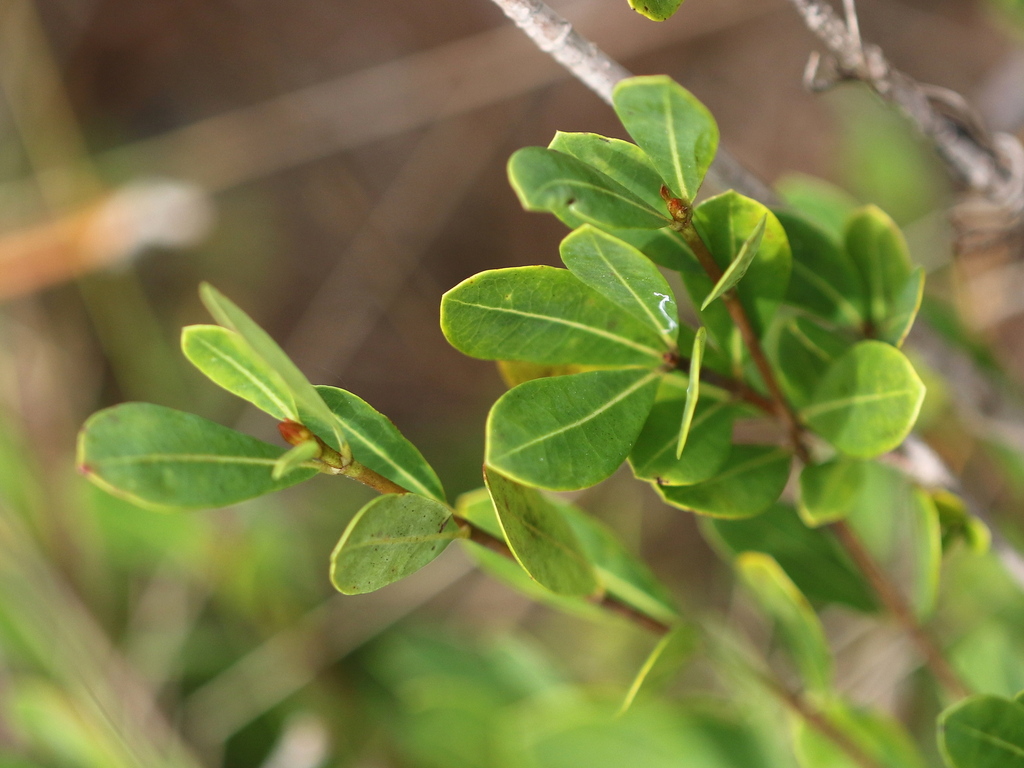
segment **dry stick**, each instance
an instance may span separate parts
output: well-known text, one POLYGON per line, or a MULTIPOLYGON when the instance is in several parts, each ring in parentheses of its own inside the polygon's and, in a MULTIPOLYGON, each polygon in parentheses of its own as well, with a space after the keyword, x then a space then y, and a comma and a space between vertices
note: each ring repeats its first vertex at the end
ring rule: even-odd
POLYGON ((871 757, 844 732, 840 729, 822 712, 809 703, 804 697, 792 691, 776 679, 764 673, 756 672, 759 682, 763 685, 790 709, 798 714, 814 728, 831 740, 845 752, 861 768, 880 768, 881 764, 871 757))
POLYGON ((841 520, 830 525, 845 549, 868 580, 885 607, 910 636, 938 681, 955 697, 962 698, 969 695, 970 691, 953 669, 939 648, 918 620, 900 592, 895 587, 881 569, 848 523, 841 520))
MULTIPOLYGON (((631 76, 630 72, 577 32, 570 23, 540 0, 492 0, 543 52, 547 53, 608 104, 612 105, 612 93, 617 83, 631 76)), ((777 196, 769 186, 748 171, 726 151, 720 147, 708 173, 709 181, 722 189, 742 189, 748 196, 773 204, 778 201, 777 196)))
MULTIPOLYGON (((629 73, 573 29, 572 25, 539 0, 492 0, 544 51, 552 56, 608 103, 615 84, 629 73)), ((847 536, 840 534, 840 539, 850 550, 851 556, 864 570, 886 608, 901 624, 913 640, 937 679, 956 696, 966 689, 956 678, 941 652, 907 606, 902 596, 848 528, 842 525, 847 536)), ((775 411, 788 429, 797 455, 806 462, 809 455, 799 420, 781 391, 742 305, 734 294, 726 294, 723 299, 775 401, 775 411)), ((713 281, 717 282, 723 273, 688 220, 679 230, 713 281)), ((744 170, 738 177, 733 173, 734 186, 763 201, 774 200, 775 196, 769 190, 766 198, 760 191, 766 187, 744 170)), ((813 6, 826 27, 833 29, 828 16, 814 0, 791 0, 800 8, 813 6)), ((832 20, 849 35, 849 30, 832 15, 832 20)), ((739 165, 730 158, 727 164, 739 165)), ((854 25, 855 38, 860 41, 854 25)))
POLYGON ((1024 151, 1016 137, 1004 133, 989 135, 981 120, 960 95, 950 90, 921 84, 894 68, 877 46, 864 44, 861 39, 853 0, 843 0, 846 21, 841 20, 831 6, 820 0, 790 0, 808 27, 828 49, 831 72, 820 78, 821 60, 816 53, 811 55, 805 75, 805 84, 813 90, 824 90, 842 80, 858 80, 868 85, 882 98, 896 106, 931 143, 957 181, 1016 216, 1024 214, 1024 151))

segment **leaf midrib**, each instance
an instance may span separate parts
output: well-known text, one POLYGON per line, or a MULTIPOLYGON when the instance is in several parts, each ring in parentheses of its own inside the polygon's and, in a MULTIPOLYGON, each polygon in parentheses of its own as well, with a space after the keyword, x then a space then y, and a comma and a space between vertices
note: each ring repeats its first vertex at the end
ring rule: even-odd
POLYGON ((625 399, 644 386, 660 374, 656 372, 651 372, 626 389, 621 392, 584 417, 543 435, 537 437, 498 456, 493 457, 493 461, 499 461, 566 432, 577 428, 587 423, 625 399))
POLYGON ((855 395, 828 401, 829 402, 809 406, 802 411, 802 416, 806 418, 813 418, 832 411, 845 407, 907 396, 915 396, 919 391, 915 389, 904 389, 895 391, 855 395))
POLYGON ((651 347, 621 336, 617 335, 605 330, 563 318, 493 305, 469 302, 449 296, 448 302, 476 308, 516 315, 544 321, 568 327, 606 339, 616 342, 655 358, 660 362, 662 358, 662 353, 651 347))
MULTIPOLYGON (((254 385, 289 418, 296 419, 297 415, 294 407, 284 402, 260 379, 251 371, 236 360, 219 349, 201 336, 197 336, 196 340, 217 357, 232 367, 246 378, 254 385)), ((239 333, 239 339, 245 340, 239 333)))
MULTIPOLYGON (((668 346, 674 344, 671 335, 672 328, 662 329, 659 319, 645 302, 641 298, 630 282, 622 275, 605 253, 601 245, 599 236, 591 235, 591 239, 598 256, 619 282, 630 294, 650 320, 651 324, 668 346)), ((668 297, 672 299, 670 290, 666 284, 665 288, 668 293, 668 297)), ((665 315, 669 322, 673 322, 671 317, 665 315)))

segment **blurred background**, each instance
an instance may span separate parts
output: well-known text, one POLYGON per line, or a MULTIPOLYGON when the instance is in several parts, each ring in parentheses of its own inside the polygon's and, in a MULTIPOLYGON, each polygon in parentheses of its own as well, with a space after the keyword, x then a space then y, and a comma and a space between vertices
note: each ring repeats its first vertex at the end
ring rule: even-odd
MULTIPOLYGON (((141 510, 89 486, 74 470, 75 434, 89 413, 117 402, 143 400, 185 409, 278 443, 274 422, 206 382, 177 351, 181 326, 208 320, 196 296, 199 281, 209 280, 267 328, 315 382, 349 388, 391 417, 437 469, 451 497, 479 486, 486 410, 505 388, 493 365, 464 358, 446 345, 437 325, 440 294, 481 269, 557 261, 562 228, 553 218, 522 212, 506 182, 504 163, 518 146, 547 143, 556 129, 624 136, 609 108, 540 53, 486 0, 294 0, 290 3, 169 0, 0 0, 0 646, 0 765, 4 768, 158 766, 317 768, 321 766, 492 766, 553 710, 584 719, 590 696, 620 696, 654 640, 625 623, 584 621, 539 607, 475 570, 457 546, 414 578, 365 597, 341 597, 328 583, 327 557, 349 518, 371 495, 354 484, 326 477, 237 508, 172 516, 141 510)), ((1021 275, 1012 239, 985 240, 958 268, 965 281, 950 280, 949 188, 942 170, 901 120, 858 85, 812 96, 800 84, 813 39, 784 0, 690 0, 671 21, 656 25, 630 11, 624 0, 560 0, 551 4, 635 73, 669 73, 706 103, 721 125, 723 144, 760 177, 806 198, 827 194, 806 177, 829 179, 857 201, 878 203, 906 227, 917 259, 941 276, 936 283, 997 363, 1020 372, 1021 275)), ((861 28, 906 73, 964 94, 1002 131, 1024 126, 1023 27, 1010 0, 861 0, 861 28)), ((735 610, 730 575, 701 537, 693 517, 661 506, 646 488, 620 474, 576 500, 619 531, 687 605, 735 610)), ((954 466, 994 478, 986 502, 1012 511, 1024 483, 1020 452, 989 453, 935 429, 937 445, 954 466)), ((891 638, 872 645, 874 668, 849 684, 863 698, 906 708, 883 683, 907 652, 891 638)), ((643 719, 621 722, 633 741, 672 740, 681 715, 654 702, 643 719)), ((714 725, 758 766, 769 747, 739 740, 718 703, 709 700, 685 716, 714 725)), ((637 755, 590 742, 590 765, 630 765, 637 755)))

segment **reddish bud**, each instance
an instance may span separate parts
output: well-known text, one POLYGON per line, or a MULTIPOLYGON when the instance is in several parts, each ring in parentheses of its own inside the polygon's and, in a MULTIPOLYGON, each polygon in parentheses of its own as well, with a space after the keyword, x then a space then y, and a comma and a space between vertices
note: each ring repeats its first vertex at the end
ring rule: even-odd
POLYGON ((294 446, 315 439, 313 433, 307 428, 301 424, 290 420, 279 422, 278 429, 282 438, 288 443, 294 446))

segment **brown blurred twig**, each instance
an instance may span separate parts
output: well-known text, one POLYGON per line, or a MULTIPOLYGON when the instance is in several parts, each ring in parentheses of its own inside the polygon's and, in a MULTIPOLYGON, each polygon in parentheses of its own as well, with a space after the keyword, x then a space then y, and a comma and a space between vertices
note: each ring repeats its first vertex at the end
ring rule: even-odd
POLYGON ((1005 210, 1018 220, 1024 213, 1024 150, 1015 136, 1003 133, 990 133, 979 116, 960 94, 948 89, 922 84, 893 67, 878 46, 867 44, 861 38, 854 0, 843 0, 845 22, 824 0, 790 0, 808 27, 824 45, 828 53, 823 57, 816 52, 812 53, 805 72, 805 85, 812 90, 825 90, 842 81, 853 80, 863 82, 882 98, 896 106, 931 143, 955 179, 968 190, 984 195, 988 202, 1005 210))

